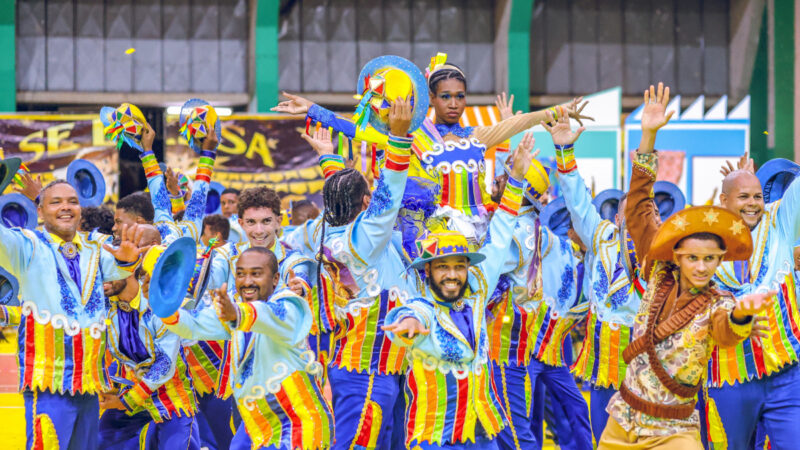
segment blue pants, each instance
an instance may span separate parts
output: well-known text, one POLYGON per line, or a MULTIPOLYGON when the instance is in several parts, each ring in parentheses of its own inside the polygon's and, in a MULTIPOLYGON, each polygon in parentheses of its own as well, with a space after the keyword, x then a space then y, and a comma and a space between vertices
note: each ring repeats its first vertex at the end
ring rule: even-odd
POLYGON ((590 395, 590 409, 592 433, 596 442, 599 442, 608 420, 609 416, 606 410, 607 405, 611 398, 617 391, 612 387, 604 388, 596 386, 592 388, 590 395))
POLYGON ((166 450, 179 449, 200 449, 199 438, 195 417, 175 417, 157 424, 147 412, 140 412, 134 415, 130 416, 124 411, 114 409, 105 411, 100 419, 99 433, 100 445, 103 450, 117 449, 122 450, 136 450, 140 448, 140 435, 143 429, 147 427, 144 438, 144 449, 161 449, 166 450))
POLYGON ((201 446, 206 447, 210 450, 225 450, 229 448, 233 435, 231 428, 231 420, 235 405, 232 396, 227 400, 223 400, 219 398, 213 393, 197 395, 197 403, 198 409, 196 417, 199 431, 201 446))
POLYGON ((498 446, 496 442, 485 437, 480 437, 476 436, 476 442, 474 443, 468 442, 464 443, 442 444, 442 445, 427 443, 418 444, 414 441, 409 448, 413 450, 419 449, 420 450, 493 450, 497 450, 498 446))
MULTIPOLYGON (((353 448, 360 449, 366 448, 358 445, 353 447, 353 442, 361 433, 360 429, 362 413, 369 402, 373 402, 381 411, 382 422, 377 426, 373 425, 372 429, 378 433, 376 449, 384 449, 393 448, 393 418, 397 401, 401 394, 400 387, 401 375, 384 375, 354 372, 334 367, 329 367, 328 374, 331 386, 333 405, 333 411, 336 422, 335 427, 335 442, 331 449, 336 450, 353 448), (372 393, 367 397, 368 392, 372 393)), ((403 427, 403 421, 396 425, 403 427)))
MULTIPOLYGON (((709 395, 714 399, 727 435, 729 450, 742 450, 752 448, 757 425, 762 422, 764 430, 769 437, 773 449, 787 449, 796 448, 800 442, 800 381, 800 365, 795 364, 776 374, 744 383, 709 389, 709 395)), ((705 421, 701 419, 701 434, 705 445, 707 445, 705 421)), ((700 410, 704 412, 704 405, 700 404, 700 410)))
MULTIPOLYGON (((528 370, 526 366, 491 364, 495 384, 503 407, 511 421, 498 435, 496 440, 498 448, 504 450, 514 450, 536 448, 541 448, 531 428, 531 413, 526 404, 526 377, 528 370)), ((534 409, 537 404, 535 397, 530 403, 534 409)))
POLYGON ((23 394, 26 424, 26 448, 31 449, 34 443, 44 442, 46 444, 53 441, 48 439, 47 432, 52 422, 58 442, 59 448, 73 450, 83 449, 94 450, 98 448, 98 426, 99 406, 97 395, 77 394, 73 396, 68 394, 54 394, 49 392, 33 391, 25 390, 23 394), (35 428, 35 421, 38 417, 41 430, 45 430, 45 436, 41 435, 35 428))
POLYGON ((531 427, 539 442, 544 442, 541 423, 545 422, 553 433, 556 442, 561 449, 568 450, 575 448, 573 443, 572 432, 567 413, 561 404, 554 399, 552 394, 547 390, 541 379, 536 381, 534 389, 535 394, 534 398, 538 398, 540 402, 534 403, 531 423, 531 427))
MULTIPOLYGON (((571 441, 574 449, 581 449, 592 450, 591 431, 589 421, 588 406, 577 386, 573 377, 566 366, 558 367, 550 366, 533 359, 528 367, 532 386, 535 386, 538 380, 542 381, 555 402, 559 403, 566 413, 571 431, 571 441)), ((530 425, 539 430, 538 435, 541 435, 542 421, 530 425)))

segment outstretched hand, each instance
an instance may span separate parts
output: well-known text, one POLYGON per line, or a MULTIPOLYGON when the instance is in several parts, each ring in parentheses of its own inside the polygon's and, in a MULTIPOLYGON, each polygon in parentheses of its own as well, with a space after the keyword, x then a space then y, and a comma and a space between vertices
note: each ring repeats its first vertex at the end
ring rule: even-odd
POLYGON ((761 315, 757 315, 753 317, 753 324, 751 330, 750 337, 758 339, 765 339, 769 337, 769 326, 768 317, 761 315))
POLYGON ((726 161, 726 165, 723 165, 719 172, 725 177, 736 170, 742 170, 747 171, 751 173, 755 173, 754 162, 752 158, 748 158, 747 152, 740 157, 737 163, 737 167, 735 169, 730 161, 726 161))
POLYGON ((315 151, 319 156, 330 155, 334 153, 334 148, 328 128, 324 127, 321 127, 315 131, 313 137, 308 135, 304 132, 301 132, 301 138, 305 140, 315 151))
POLYGON ((180 184, 177 176, 175 172, 168 166, 166 171, 164 174, 166 182, 166 187, 170 194, 174 197, 180 196, 181 192, 180 184))
POLYGON ((145 121, 142 135, 141 142, 142 148, 146 151, 151 151, 152 149, 156 134, 152 127, 147 123, 145 121))
POLYGON ((531 164, 532 160, 538 156, 539 150, 533 151, 535 143, 535 139, 532 132, 526 132, 519 144, 509 158, 510 164, 509 175, 517 180, 523 180, 531 164))
MULTIPOLYGON (((583 126, 583 119, 594 121, 594 118, 581 113, 588 104, 588 100, 584 101, 583 96, 574 98, 571 102, 560 106, 565 107, 569 117, 577 121, 579 125, 583 126)), ((559 118, 561 115, 559 113, 559 118)))
POLYGON ((286 92, 282 92, 283 96, 289 99, 289 100, 279 102, 275 107, 271 108, 271 111, 293 114, 307 114, 308 110, 314 103, 307 99, 296 95, 290 94, 286 92))
POLYGON ((387 325, 381 327, 383 331, 388 331, 400 336, 405 335, 408 339, 412 338, 416 335, 428 335, 431 331, 425 328, 421 322, 415 318, 411 317, 406 317, 399 322, 387 325))
POLYGON ((129 226, 123 223, 121 233, 121 240, 119 246, 115 248, 107 244, 103 244, 103 248, 110 253, 119 261, 131 263, 137 261, 141 255, 145 254, 152 246, 148 246, 140 248, 138 245, 146 229, 138 226, 136 224, 129 226))
POLYGON ((515 113, 513 109, 514 96, 513 94, 509 97, 507 97, 506 92, 502 92, 502 94, 497 96, 495 104, 499 111, 501 118, 501 120, 505 120, 509 118, 522 113, 521 109, 515 113))
POLYGON ((21 182, 23 186, 21 189, 19 186, 14 186, 13 190, 24 195, 32 201, 35 202, 42 189, 41 175, 37 175, 34 179, 30 173, 26 172, 21 175, 21 182))
POLYGON ((558 120, 552 125, 548 125, 554 122, 554 118, 550 110, 546 111, 546 116, 547 120, 539 123, 551 134, 554 144, 561 146, 572 145, 579 137, 586 128, 582 126, 574 132, 572 130, 569 122, 569 118, 564 107, 562 106, 557 106, 558 120))
POLYGON ((238 317, 236 308, 228 296, 227 289, 227 283, 224 283, 221 288, 212 291, 213 304, 217 315, 221 321, 230 322, 236 321, 238 317))
POLYGON ((659 82, 657 92, 655 87, 651 85, 648 90, 644 90, 644 108, 642 113, 641 124, 643 133, 654 133, 669 122, 675 111, 666 112, 670 97, 670 88, 664 86, 663 82, 659 82))
POLYGON ((752 316, 766 309, 772 305, 774 296, 777 295, 777 290, 765 292, 748 294, 742 297, 737 298, 731 315, 738 320, 743 320, 750 316, 752 316))

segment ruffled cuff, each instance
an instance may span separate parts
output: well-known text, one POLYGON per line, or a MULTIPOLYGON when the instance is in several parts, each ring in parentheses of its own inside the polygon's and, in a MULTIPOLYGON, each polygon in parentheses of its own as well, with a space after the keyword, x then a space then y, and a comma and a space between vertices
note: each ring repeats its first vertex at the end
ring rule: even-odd
POLYGON ((257 319, 257 311, 255 307, 247 302, 234 304, 237 308, 237 317, 235 325, 235 328, 240 331, 247 332, 251 331, 252 328, 257 319))
POLYGON ((749 337, 752 331, 753 321, 752 316, 748 316, 745 322, 741 323, 736 322, 733 317, 733 313, 732 312, 728 314, 728 325, 733 333, 743 339, 749 337))
POLYGON ((333 154, 329 155, 320 155, 318 160, 325 179, 337 172, 345 169, 344 158, 340 155, 333 154))
POLYGON ((145 174, 146 178, 148 179, 159 176, 163 174, 156 158, 152 150, 142 151, 139 155, 145 174))
POLYGON ((118 259, 114 259, 116 263, 119 268, 131 273, 135 271, 142 259, 140 254, 135 261, 130 262, 122 261, 118 259))
POLYGON ((655 181, 656 177, 658 157, 657 152, 647 153, 642 154, 637 150, 634 157, 633 164, 633 170, 638 170, 655 181))
POLYGON ((559 145, 555 145, 555 151, 557 167, 559 173, 566 174, 577 170, 577 165, 574 156, 574 145, 572 144, 563 146, 559 145))
POLYGON ((183 196, 179 196, 177 197, 170 197, 171 207, 172 213, 175 214, 185 211, 186 208, 183 196))
POLYGON ((400 172, 407 170, 409 166, 411 153, 411 146, 413 142, 413 138, 409 136, 405 137, 400 137, 392 135, 389 135, 388 145, 385 150, 385 163, 384 167, 389 170, 400 172))
POLYGON ((126 391, 125 391, 119 396, 120 400, 129 412, 135 411, 145 403, 151 396, 153 392, 144 382, 140 381, 135 385, 126 391))
POLYGON ((202 150, 196 171, 195 180, 204 181, 210 183, 214 165, 216 157, 216 152, 214 151, 202 150))
POLYGON ((514 216, 517 216, 521 205, 523 190, 523 182, 515 179, 509 176, 507 181, 505 190, 498 207, 504 211, 514 216))

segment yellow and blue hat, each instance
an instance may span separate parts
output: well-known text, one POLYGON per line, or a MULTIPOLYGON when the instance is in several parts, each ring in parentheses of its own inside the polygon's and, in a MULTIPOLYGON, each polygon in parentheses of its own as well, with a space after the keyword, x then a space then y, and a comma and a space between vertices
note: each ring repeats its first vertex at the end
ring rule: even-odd
POLYGON ((603 220, 614 222, 615 218, 619 211, 620 202, 625 193, 619 189, 611 188, 612 189, 607 189, 597 194, 591 202, 603 220))
POLYGON ((0 220, 2 220, 2 225, 9 228, 14 227, 29 229, 35 229, 38 223, 37 205, 27 197, 19 193, 15 192, 0 196, 0 220))
POLYGON ((768 161, 759 168, 756 175, 762 186, 764 201, 766 204, 774 202, 782 198, 782 196, 786 189, 800 172, 800 165, 792 161, 781 158, 777 158, 768 161))
POLYGON ((686 200, 684 195, 680 188, 673 183, 666 181, 656 181, 653 186, 654 199, 659 211, 662 222, 667 220, 671 216, 677 212, 683 210, 686 206, 686 200))
POLYGON ((410 265, 411 268, 420 269, 424 269, 426 263, 430 262, 436 259, 452 256, 465 256, 471 265, 478 264, 486 258, 483 254, 475 252, 470 252, 467 240, 462 234, 455 231, 445 230, 430 233, 416 242, 418 256, 410 265))
POLYGON ((104 131, 106 138, 116 144, 119 150, 124 143, 139 151, 143 151, 141 141, 147 121, 139 108, 132 104, 128 103, 123 103, 118 108, 108 107, 102 107, 100 113, 100 119, 105 128, 104 131))
POLYGON ((24 166, 20 158, 12 157, 14 158, 7 158, 0 161, 0 195, 13 180, 14 182, 18 172, 24 166))
POLYGON ((217 140, 221 142, 221 123, 217 113, 213 106, 206 101, 201 99, 190 99, 182 105, 179 117, 180 133, 188 142, 190 147, 199 155, 202 150, 202 141, 209 133, 213 132, 216 136, 217 140))
POLYGON ((15 306, 19 306, 19 297, 18 299, 19 285, 17 279, 2 267, 0 267, 0 305, 15 306))
POLYGON ((187 294, 196 264, 196 245, 194 239, 187 237, 182 237, 177 239, 168 246, 155 246, 148 251, 142 262, 142 269, 150 275, 150 283, 148 299, 150 308, 156 316, 163 318, 168 317, 175 313, 182 304, 187 294))
POLYGON ((424 76, 417 66, 407 59, 392 55, 386 55, 372 59, 362 69, 357 80, 356 93, 360 101, 354 114, 356 125, 363 129, 368 124, 383 134, 389 135, 388 113, 392 102, 398 98, 409 98, 412 108, 412 118, 408 133, 415 131, 422 123, 426 116, 429 104, 428 87, 424 76))
POLYGON ((81 206, 86 207, 93 207, 101 205, 105 199, 106 187, 105 181, 102 172, 92 163, 83 159, 76 159, 70 163, 67 169, 67 182, 74 187, 77 192, 81 206))

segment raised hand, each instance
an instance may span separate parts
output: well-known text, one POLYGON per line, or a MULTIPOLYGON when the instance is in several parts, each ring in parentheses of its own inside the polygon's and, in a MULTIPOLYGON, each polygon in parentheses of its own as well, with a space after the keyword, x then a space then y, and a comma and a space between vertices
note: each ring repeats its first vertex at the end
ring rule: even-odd
POLYGON ((334 148, 328 128, 324 127, 321 127, 315 131, 313 137, 301 132, 301 137, 314 149, 318 156, 329 155, 334 154, 334 148))
POLYGON ((180 184, 178 180, 177 176, 173 170, 168 166, 165 175, 167 189, 173 197, 177 197, 181 195, 181 191, 180 184))
POLYGON ((302 97, 290 94, 286 92, 282 92, 283 96, 289 99, 289 100, 279 102, 279 104, 271 109, 271 111, 293 114, 307 114, 308 110, 314 103, 307 99, 302 97))
POLYGON ((213 304, 217 315, 221 321, 231 322, 236 321, 238 317, 236 308, 228 296, 227 291, 227 283, 224 283, 221 288, 212 291, 213 304))
POLYGON ((641 124, 643 132, 647 132, 654 133, 668 123, 675 111, 666 112, 670 97, 670 88, 664 86, 663 82, 659 82, 657 92, 655 87, 651 85, 648 90, 644 90, 644 108, 642 113, 641 124))
POLYGON ((150 246, 141 248, 137 245, 146 229, 133 225, 129 226, 123 223, 121 233, 121 241, 118 247, 114 248, 107 244, 103 244, 103 248, 110 253, 119 261, 132 263, 138 260, 140 256, 149 250, 150 246))
POLYGON ((753 158, 748 158, 748 155, 746 153, 740 157, 737 163, 737 167, 735 169, 730 161, 726 161, 726 165, 723 165, 721 169, 720 168, 720 173, 725 177, 732 172, 736 170, 742 170, 750 172, 755 174, 754 163, 753 158))
POLYGON ((518 111, 515 113, 513 109, 514 96, 513 94, 507 98, 506 93, 502 91, 502 94, 497 96, 495 104, 499 111, 500 112, 501 120, 505 120, 518 114, 522 114, 522 111, 518 111))
POLYGON ((551 111, 546 111, 546 120, 539 123, 551 134, 554 144, 561 146, 572 145, 579 137, 585 129, 582 126, 573 133, 571 128, 566 110, 563 106, 557 106, 556 108, 558 119, 553 125, 548 125, 554 122, 554 118, 551 111))
POLYGON ((145 151, 151 151, 153 146, 154 139, 156 134, 152 127, 147 123, 145 123, 142 135, 141 143, 142 147, 145 151))
POLYGON ((398 97, 391 105, 389 113, 389 123, 390 133, 395 136, 402 137, 407 137, 412 117, 412 108, 410 103, 411 102, 404 98, 398 97))
POLYGON ((538 156, 540 150, 533 151, 535 143, 535 139, 532 132, 526 132, 519 144, 509 158, 510 164, 509 175, 517 180, 524 180, 532 160, 538 156))
POLYGON ((414 337, 416 335, 428 335, 431 331, 425 328, 421 322, 415 318, 411 317, 406 317, 399 322, 382 326, 382 330, 391 332, 399 336, 405 335, 409 339, 414 337))
POLYGON ((771 306, 773 302, 773 297, 777 294, 777 290, 765 292, 748 294, 742 297, 736 298, 736 302, 731 315, 738 320, 743 320, 760 312, 771 306))
POLYGON ((42 189, 41 175, 37 175, 34 179, 29 172, 26 172, 21 175, 21 180, 23 187, 14 186, 13 190, 24 195, 32 201, 35 201, 42 189))
POLYGON ((206 125, 208 132, 202 143, 202 149, 206 151, 215 151, 219 144, 213 124, 206 123, 206 125))
POLYGON ((294 271, 290 269, 289 272, 289 278, 288 285, 289 289, 297 295, 301 297, 305 297, 305 290, 304 281, 300 278, 295 275, 294 271))
POLYGON ((594 121, 594 118, 586 115, 581 114, 583 110, 587 105, 589 100, 584 101, 582 96, 574 98, 571 102, 559 106, 564 106, 566 110, 569 117, 577 121, 579 125, 583 126, 582 119, 594 121))

